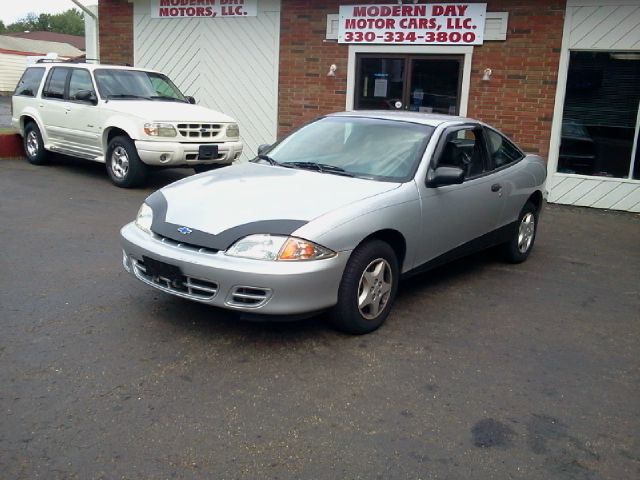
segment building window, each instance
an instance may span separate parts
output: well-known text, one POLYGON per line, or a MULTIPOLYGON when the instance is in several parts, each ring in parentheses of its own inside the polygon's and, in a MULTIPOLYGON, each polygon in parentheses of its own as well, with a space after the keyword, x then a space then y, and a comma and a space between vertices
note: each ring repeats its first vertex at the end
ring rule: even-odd
POLYGON ((626 52, 575 52, 570 52, 570 59, 563 116, 558 172, 609 177, 639 179, 638 154, 637 150, 640 95, 640 53, 626 52))

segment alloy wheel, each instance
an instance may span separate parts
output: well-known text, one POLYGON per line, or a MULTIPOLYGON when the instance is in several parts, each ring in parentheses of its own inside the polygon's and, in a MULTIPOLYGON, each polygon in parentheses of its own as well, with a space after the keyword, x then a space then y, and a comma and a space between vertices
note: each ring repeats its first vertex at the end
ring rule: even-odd
POLYGON ((535 231, 535 217, 533 213, 527 212, 523 217, 519 226, 518 237, 518 249, 522 254, 528 251, 532 243, 534 237, 535 231))
POLYGON ((387 260, 379 258, 372 261, 364 271, 360 279, 358 290, 358 308, 361 315, 368 320, 373 320, 381 314, 389 300, 392 288, 392 272, 391 267, 387 260))
POLYGON ((111 170, 114 176, 118 179, 123 179, 127 174, 129 170, 129 158, 127 152, 125 148, 121 146, 116 146, 113 151, 111 155, 111 170))
POLYGON ((39 149, 39 143, 37 134, 33 129, 27 134, 26 141, 26 149, 27 153, 30 158, 34 158, 37 156, 39 149))

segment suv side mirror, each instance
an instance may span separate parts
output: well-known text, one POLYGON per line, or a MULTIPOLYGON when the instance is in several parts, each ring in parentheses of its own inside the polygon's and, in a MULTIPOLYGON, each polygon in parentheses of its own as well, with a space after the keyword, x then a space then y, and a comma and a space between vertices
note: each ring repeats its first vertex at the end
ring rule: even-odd
POLYGON ((97 99, 93 91, 89 90, 79 90, 75 95, 75 100, 83 101, 88 102, 94 105, 98 104, 97 103, 97 99))
POLYGON ((185 96, 185 98, 189 104, 196 104, 196 99, 192 96, 185 96))
POLYGON ((430 170, 427 176, 427 187, 436 187, 463 183, 465 175, 464 170, 456 167, 439 167, 434 170, 430 170))
POLYGON ((259 155, 263 154, 272 146, 269 144, 262 144, 258 146, 257 153, 259 155))

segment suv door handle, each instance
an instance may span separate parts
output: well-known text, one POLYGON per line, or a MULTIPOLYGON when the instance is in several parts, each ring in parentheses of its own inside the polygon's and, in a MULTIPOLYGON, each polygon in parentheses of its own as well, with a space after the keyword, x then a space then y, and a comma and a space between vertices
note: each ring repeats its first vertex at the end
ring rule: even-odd
POLYGON ((498 192, 502 189, 502 185, 497 183, 491 186, 491 191, 494 192, 498 192))

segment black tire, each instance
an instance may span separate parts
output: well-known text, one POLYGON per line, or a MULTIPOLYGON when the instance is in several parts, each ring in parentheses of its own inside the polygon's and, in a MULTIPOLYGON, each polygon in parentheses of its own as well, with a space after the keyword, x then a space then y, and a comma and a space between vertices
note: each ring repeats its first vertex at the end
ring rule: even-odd
POLYGON ((134 143, 128 136, 116 136, 109 142, 106 154, 106 167, 110 178, 115 185, 122 188, 131 188, 141 185, 145 180, 148 174, 148 168, 140 159, 134 143))
POLYGON ((516 225, 513 231, 511 239, 503 245, 503 250, 506 260, 511 263, 520 263, 525 261, 528 257, 533 247, 537 232, 538 218, 538 210, 533 203, 527 202, 521 211, 516 225))
POLYGON ((24 152, 27 159, 32 165, 44 165, 48 163, 50 159, 50 154, 44 147, 43 139, 40 131, 37 125, 33 122, 28 122, 25 127, 23 141, 24 152))
POLYGON ((232 164, 204 164, 200 165, 197 165, 193 166, 195 173, 202 173, 207 172, 212 170, 216 170, 230 165, 232 164))
POLYGON ((338 303, 333 309, 331 317, 336 328, 344 332, 355 335, 360 335, 372 332, 381 326, 387 318, 396 295, 399 281, 399 268, 396 254, 389 244, 379 240, 371 240, 360 245, 352 254, 343 273, 338 292, 338 303), (378 265, 382 265, 378 278, 373 278, 374 284, 368 283, 365 277, 365 271, 373 272, 378 265), (363 299, 363 305, 359 306, 359 297, 367 288, 376 295, 363 299), (384 286, 390 284, 389 290, 385 293, 384 286))

